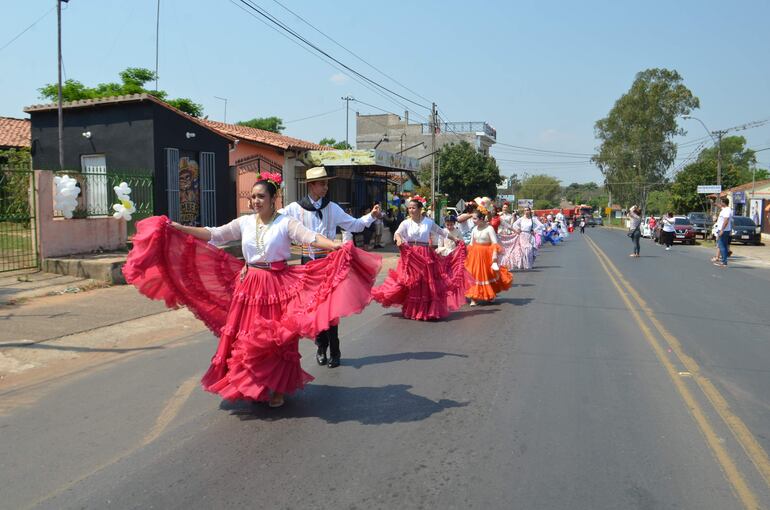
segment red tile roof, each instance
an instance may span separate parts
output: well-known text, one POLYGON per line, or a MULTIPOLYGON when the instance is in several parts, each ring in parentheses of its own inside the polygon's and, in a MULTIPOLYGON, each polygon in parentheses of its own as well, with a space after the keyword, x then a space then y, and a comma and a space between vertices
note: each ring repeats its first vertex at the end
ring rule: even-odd
POLYGON ((303 140, 268 131, 250 127, 224 123, 210 120, 204 120, 205 123, 216 130, 236 138, 248 141, 256 142, 284 149, 317 150, 332 150, 332 148, 303 140))
MULTIPOLYGON (((233 137, 221 131, 214 129, 201 119, 192 116, 149 94, 145 93, 136 94, 70 101, 62 103, 62 107, 67 109, 76 108, 81 108, 119 103, 150 101, 160 105, 182 116, 206 129, 210 130, 227 139, 234 140, 233 137)), ((56 102, 46 104, 37 104, 26 107, 23 111, 27 113, 39 111, 57 110, 58 106, 56 102)))
POLYGON ((27 119, 20 119, 5 117, 0 117, 0 147, 22 147, 29 148, 31 145, 31 122, 27 119))

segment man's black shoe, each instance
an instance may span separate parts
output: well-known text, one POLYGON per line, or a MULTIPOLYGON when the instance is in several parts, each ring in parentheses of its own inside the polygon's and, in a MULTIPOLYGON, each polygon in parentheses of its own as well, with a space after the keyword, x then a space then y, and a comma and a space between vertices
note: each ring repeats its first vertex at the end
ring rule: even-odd
POLYGON ((338 357, 334 357, 334 356, 329 359, 328 366, 330 368, 335 368, 339 366, 340 364, 340 358, 338 357))
POLYGON ((316 360, 318 364, 322 366, 327 364, 327 357, 325 353, 317 353, 316 356, 316 360))

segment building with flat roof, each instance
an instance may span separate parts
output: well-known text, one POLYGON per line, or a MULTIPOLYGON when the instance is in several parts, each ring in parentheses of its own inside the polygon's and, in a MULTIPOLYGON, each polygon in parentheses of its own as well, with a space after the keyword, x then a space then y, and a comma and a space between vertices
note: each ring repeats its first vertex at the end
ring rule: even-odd
MULTIPOLYGON (((427 123, 410 123, 407 114, 402 118, 394 113, 370 115, 356 114, 356 148, 360 150, 365 149, 380 149, 397 154, 401 153, 419 159, 426 157, 431 154, 431 126, 427 123)), ((466 141, 480 152, 489 156, 489 149, 496 141, 496 130, 486 122, 443 122, 437 124, 436 145, 437 150, 446 145, 466 141)))

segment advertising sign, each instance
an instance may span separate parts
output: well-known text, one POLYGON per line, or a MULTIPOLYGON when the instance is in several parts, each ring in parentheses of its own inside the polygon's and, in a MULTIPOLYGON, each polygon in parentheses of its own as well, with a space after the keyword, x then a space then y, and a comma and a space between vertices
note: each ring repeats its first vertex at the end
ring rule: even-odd
POLYGON ((528 208, 533 208, 534 204, 534 199, 519 199, 517 203, 519 208, 525 208, 530 207, 528 208))
POLYGON ((745 204, 746 202, 745 192, 743 191, 737 191, 733 193, 733 200, 735 204, 745 204))
POLYGON ((714 194, 721 193, 722 190, 721 185, 697 185, 697 194, 714 194))

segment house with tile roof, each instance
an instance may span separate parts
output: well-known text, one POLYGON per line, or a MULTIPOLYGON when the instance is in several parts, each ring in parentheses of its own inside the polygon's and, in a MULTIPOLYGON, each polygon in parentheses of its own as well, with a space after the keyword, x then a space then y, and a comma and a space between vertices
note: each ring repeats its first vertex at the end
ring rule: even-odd
POLYGON ((303 153, 310 150, 333 150, 328 147, 273 132, 235 124, 230 124, 209 120, 202 120, 206 125, 217 131, 232 137, 236 140, 234 147, 229 154, 229 162, 234 171, 236 183, 237 205, 237 214, 245 214, 249 212, 248 201, 251 189, 259 174, 264 171, 281 174, 284 178, 283 199, 288 202, 297 200, 297 177, 302 177, 307 168, 300 159, 303 153))
MULTIPOLYGON (((151 209, 147 214, 164 214, 183 224, 212 226, 226 223, 237 216, 234 199, 236 192, 229 162, 230 150, 235 146, 236 138, 213 128, 203 120, 194 118, 147 93, 63 102, 63 124, 64 170, 79 172, 84 176, 83 193, 89 215, 110 214, 115 198, 109 180, 110 174, 139 173, 152 176, 151 209)), ((59 170, 57 103, 28 106, 23 110, 31 116, 31 149, 34 169, 39 170, 59 170)))
POLYGON ((31 141, 30 134, 30 120, 26 119, 21 119, 6 117, 0 117, 0 150, 17 149, 26 149, 30 148, 31 141))
POLYGON ((737 215, 750 216, 761 228, 763 237, 770 236, 770 179, 767 179, 754 182, 750 182, 725 190, 720 193, 720 197, 728 196, 731 206, 737 215))

